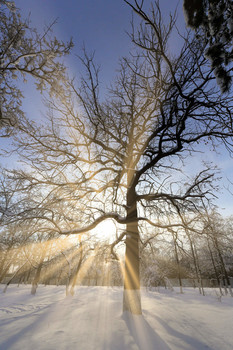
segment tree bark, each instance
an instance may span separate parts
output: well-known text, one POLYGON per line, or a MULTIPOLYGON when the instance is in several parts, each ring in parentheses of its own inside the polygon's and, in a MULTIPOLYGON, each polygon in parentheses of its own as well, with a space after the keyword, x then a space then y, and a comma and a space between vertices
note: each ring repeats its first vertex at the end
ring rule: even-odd
POLYGON ((15 277, 19 272, 26 264, 26 261, 13 275, 8 282, 7 282, 3 291, 5 293, 7 289, 7 288, 13 280, 15 277))
POLYGON ((194 242, 193 242, 189 233, 187 229, 186 232, 186 233, 189 240, 192 256, 195 270, 196 276, 198 283, 199 293, 203 295, 204 296, 205 294, 203 285, 201 272, 199 264, 197 251, 196 251, 194 242))
POLYGON ((71 287, 70 286, 69 294, 73 296, 74 294, 74 289, 77 283, 78 275, 82 264, 83 258, 83 247, 82 243, 81 236, 79 236, 79 247, 80 255, 78 264, 74 272, 74 274, 70 283, 71 287))
POLYGON ((130 222, 126 226, 127 231, 125 244, 126 244, 125 260, 124 283, 123 310, 124 311, 128 311, 134 314, 142 314, 141 306, 140 285, 140 276, 139 267, 140 263, 139 250, 139 234, 137 218, 137 206, 135 190, 129 189, 127 197, 127 218, 130 222))
POLYGON ((178 254, 177 243, 177 233, 175 237, 175 233, 172 232, 174 247, 175 259, 177 264, 178 270, 178 276, 180 289, 180 293, 183 294, 183 290, 181 274, 180 267, 180 262, 178 254))
POLYGON ((46 254, 46 250, 44 248, 44 251, 42 253, 38 267, 37 267, 35 276, 32 282, 31 293, 33 295, 37 294, 36 293, 37 288, 40 280, 41 271, 43 266, 44 260, 46 254))
POLYGON ((3 280, 7 274, 10 268, 11 264, 11 261, 9 264, 4 267, 6 268, 2 268, 2 270, 0 272, 0 282, 1 284, 3 280))
POLYGON ((223 285, 227 284, 226 292, 227 294, 227 289, 228 287, 231 296, 233 297, 233 294, 230 281, 226 268, 224 261, 219 244, 217 238, 218 237, 214 237, 214 242, 218 255, 221 266, 222 272, 224 273, 222 273, 225 278, 226 283, 223 285))
POLYGON ((210 245, 208 236, 208 234, 206 238, 207 240, 207 244, 211 259, 212 264, 214 269, 215 275, 218 285, 220 292, 221 295, 223 295, 222 289, 221 287, 221 283, 215 262, 212 251, 210 245))

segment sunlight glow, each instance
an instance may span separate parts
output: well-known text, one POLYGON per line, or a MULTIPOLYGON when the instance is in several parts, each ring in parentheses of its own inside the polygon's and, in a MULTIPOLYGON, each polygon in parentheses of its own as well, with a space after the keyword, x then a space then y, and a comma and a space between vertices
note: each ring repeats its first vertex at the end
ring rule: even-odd
POLYGON ((110 244, 116 237, 116 232, 117 228, 115 223, 114 220, 108 219, 99 224, 96 228, 91 231, 94 237, 95 236, 97 240, 104 241, 109 241, 110 244))

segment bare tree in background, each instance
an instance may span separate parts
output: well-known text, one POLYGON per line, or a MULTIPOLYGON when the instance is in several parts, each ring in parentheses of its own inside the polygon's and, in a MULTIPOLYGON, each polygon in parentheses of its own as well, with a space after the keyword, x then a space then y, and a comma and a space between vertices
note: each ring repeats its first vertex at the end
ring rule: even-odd
POLYGON ((61 57, 68 54, 73 45, 71 41, 66 44, 55 37, 52 33, 52 28, 53 24, 45 28, 43 32, 39 33, 36 29, 31 27, 29 19, 22 19, 19 11, 15 6, 14 1, 9 1, 1 0, 0 3, 0 94, 0 124, 1 132, 0 136, 8 136, 15 129, 11 127, 17 128, 18 122, 23 116, 22 103, 23 95, 18 83, 33 78, 37 89, 41 92, 45 89, 50 90, 51 95, 58 89, 59 81, 61 81, 65 74, 65 67, 61 61, 61 57))

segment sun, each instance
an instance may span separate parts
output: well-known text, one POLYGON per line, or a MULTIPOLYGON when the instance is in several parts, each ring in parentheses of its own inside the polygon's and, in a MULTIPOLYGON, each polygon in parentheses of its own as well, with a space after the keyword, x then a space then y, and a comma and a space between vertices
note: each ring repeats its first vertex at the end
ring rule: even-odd
POLYGON ((102 222, 95 228, 91 231, 92 235, 93 235, 101 241, 103 240, 104 241, 109 240, 110 242, 114 240, 116 237, 117 226, 113 219, 106 219, 106 220, 102 222))

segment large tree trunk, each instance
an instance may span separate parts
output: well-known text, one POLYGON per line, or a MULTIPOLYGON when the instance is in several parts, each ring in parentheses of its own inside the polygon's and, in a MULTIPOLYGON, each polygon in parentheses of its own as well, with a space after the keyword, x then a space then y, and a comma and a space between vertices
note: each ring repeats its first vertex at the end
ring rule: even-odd
POLYGON ((124 283, 123 309, 123 311, 128 311, 134 314, 142 314, 141 306, 140 285, 139 262, 140 262, 139 255, 139 232, 138 227, 137 216, 136 195, 134 190, 130 189, 127 196, 127 218, 130 221, 127 225, 126 245, 125 260, 124 283))

